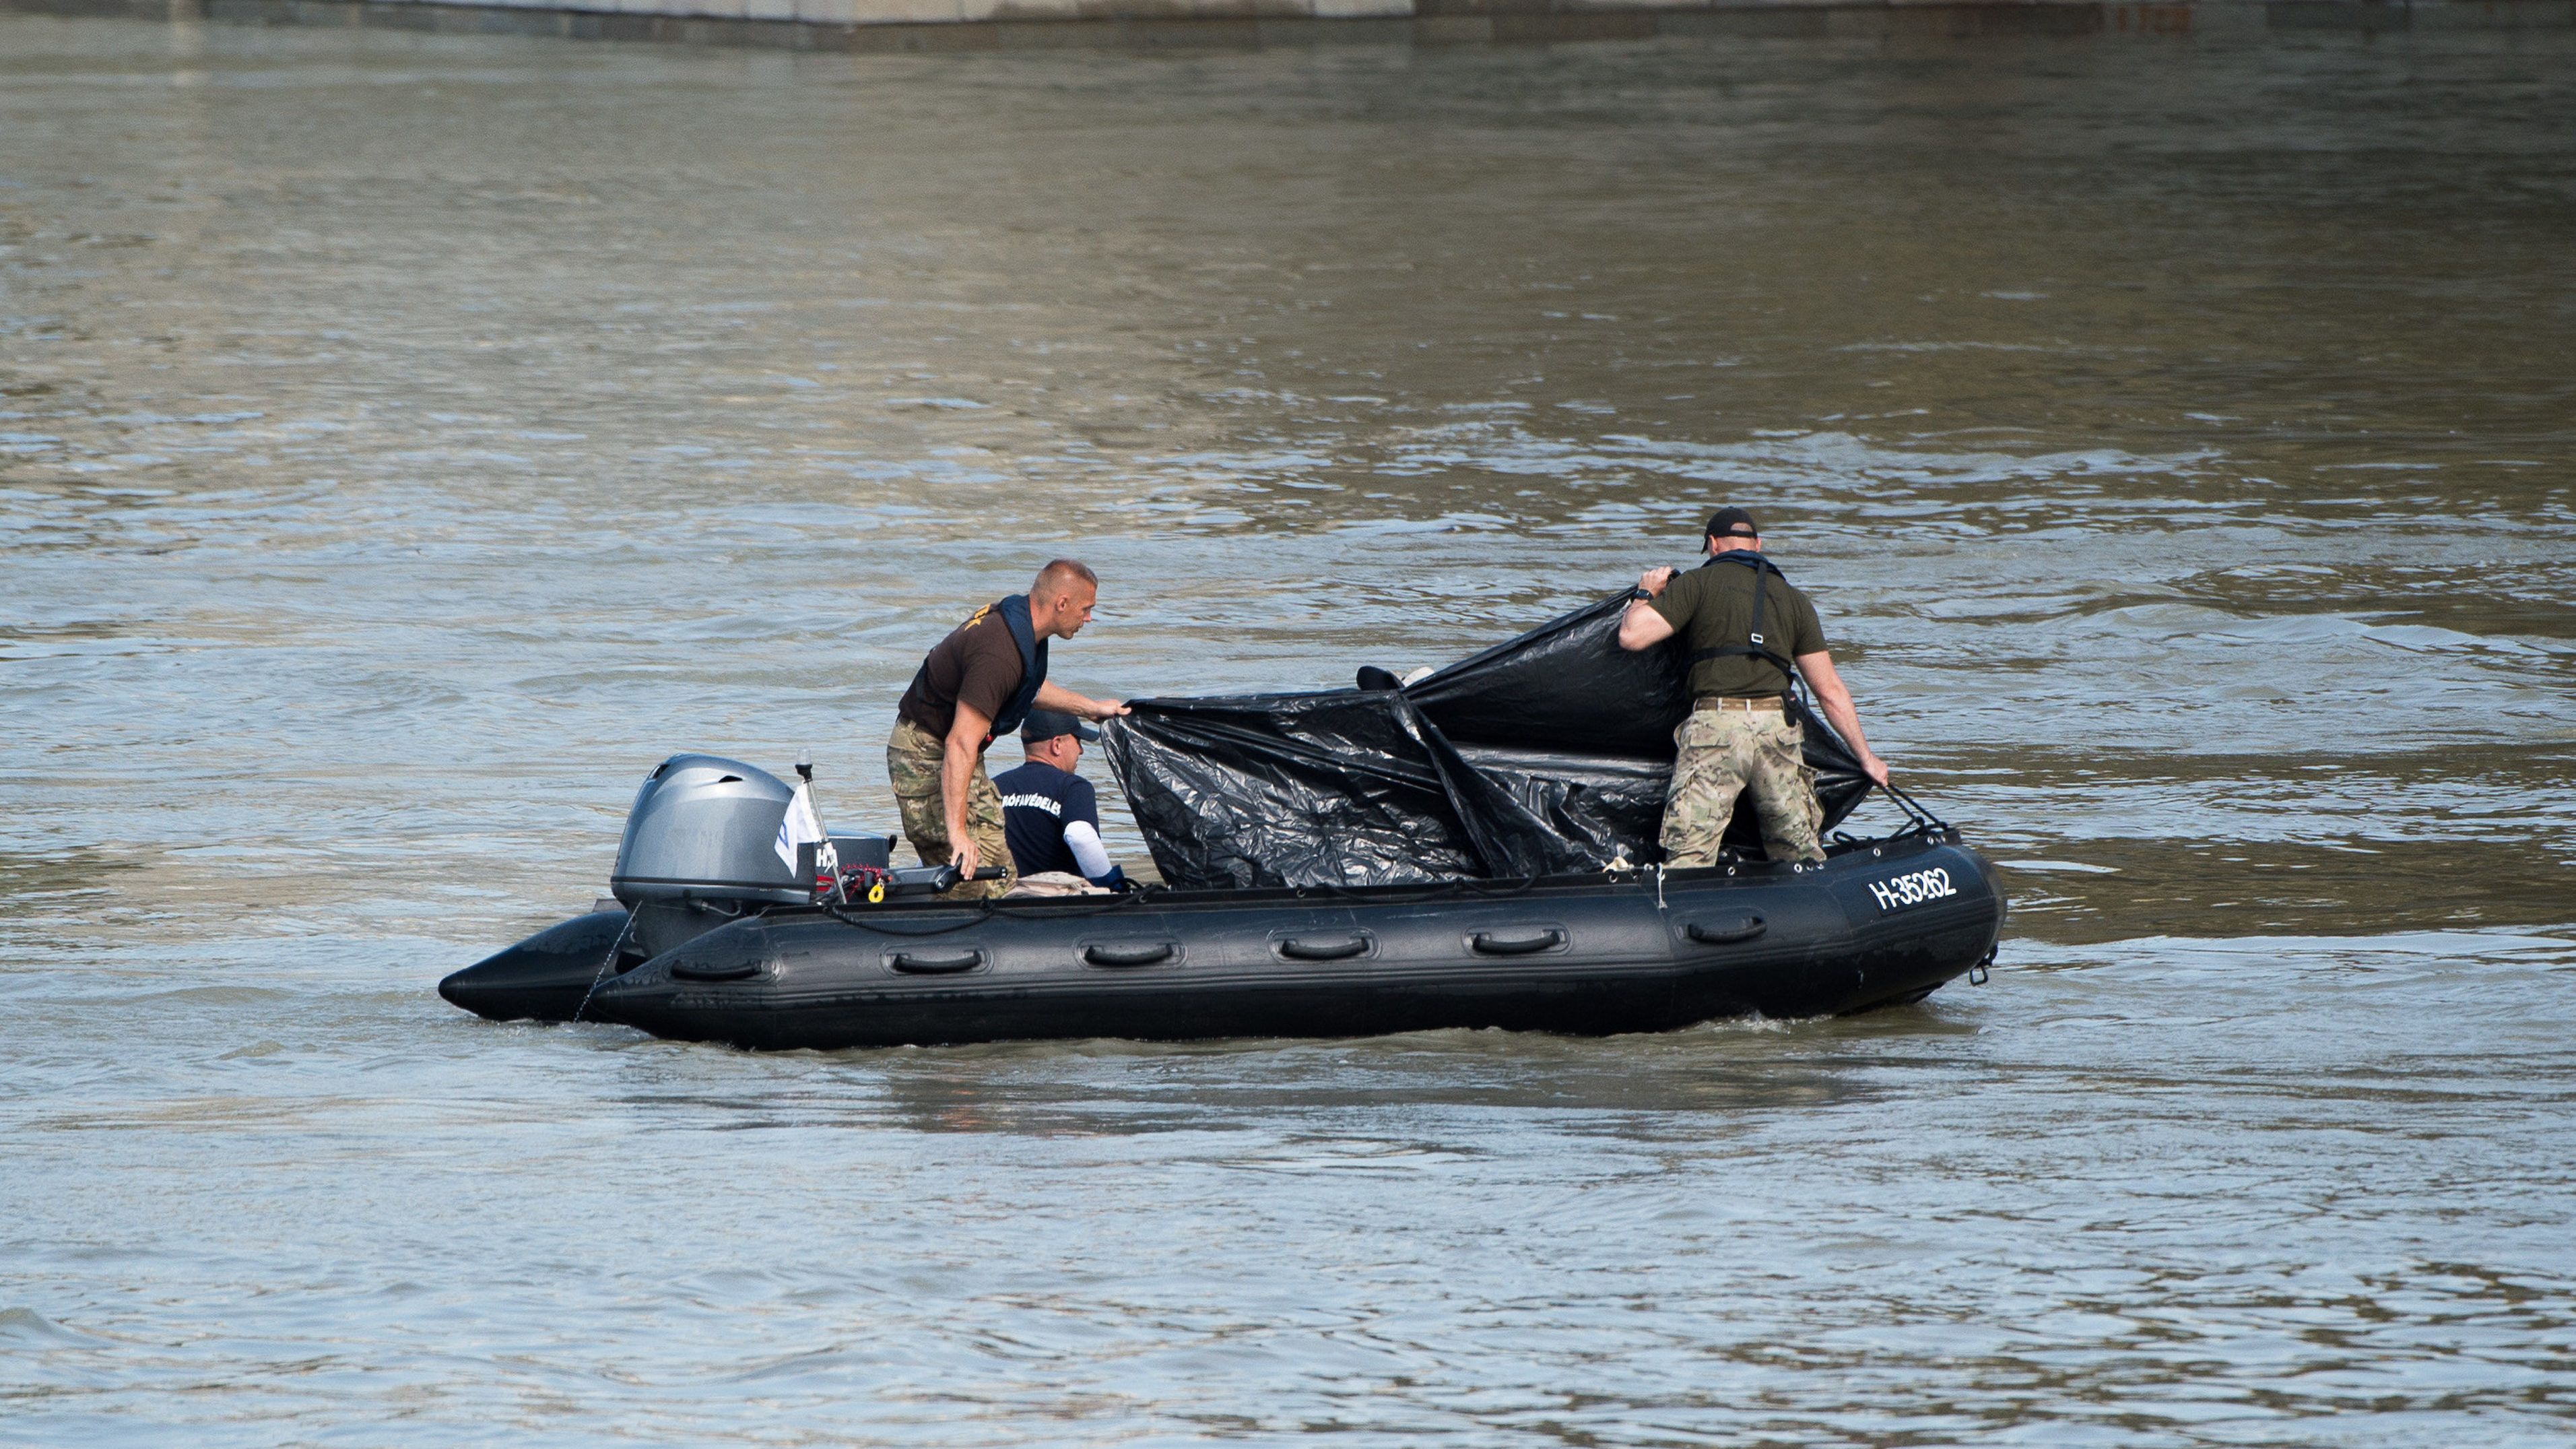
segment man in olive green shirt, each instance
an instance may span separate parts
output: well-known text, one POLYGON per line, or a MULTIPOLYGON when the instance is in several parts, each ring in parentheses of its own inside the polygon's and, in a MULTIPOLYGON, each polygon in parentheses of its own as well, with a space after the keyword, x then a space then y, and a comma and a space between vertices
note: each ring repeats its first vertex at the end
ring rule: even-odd
POLYGON ((1815 796, 1813 771, 1803 764, 1803 730, 1787 720, 1782 703, 1794 671, 1806 678, 1827 721, 1840 733, 1874 783, 1886 784, 1887 766, 1867 745, 1849 693, 1835 671, 1814 606, 1761 556, 1762 540, 1750 513, 1730 506, 1711 516, 1704 541, 1708 562, 1684 575, 1669 568, 1648 569, 1621 624, 1619 643, 1633 652, 1681 639, 1693 711, 1674 732, 1678 751, 1661 836, 1667 864, 1677 868, 1713 865, 1739 795, 1750 791, 1769 859, 1820 863, 1822 809, 1815 796))

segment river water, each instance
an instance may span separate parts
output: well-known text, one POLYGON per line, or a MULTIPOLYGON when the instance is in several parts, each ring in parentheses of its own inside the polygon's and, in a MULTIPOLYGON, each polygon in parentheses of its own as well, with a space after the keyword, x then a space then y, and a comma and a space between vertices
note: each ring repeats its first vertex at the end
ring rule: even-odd
POLYGON ((35 1444, 1125 1444, 1324 1435, 1377 1444, 2565 1444, 2576 1438, 2576 348, 2576 44, 2567 33, 2205 33, 2197 37, 868 59, 0 17, 0 1441, 35 1444), (1595 1041, 1469 1032, 1338 1043, 1081 1044, 771 1056, 470 1019, 434 997, 438 976, 588 903, 639 774, 687 746, 783 767, 811 748, 836 824, 891 826, 880 747, 900 685, 946 626, 1065 551, 1103 572, 1100 621, 1056 656, 1068 684, 1120 696, 1306 687, 1446 661, 1687 554, 1717 500, 1756 509, 1899 774, 2009 866, 2015 908, 1994 980, 1876 1016, 1595 1041))

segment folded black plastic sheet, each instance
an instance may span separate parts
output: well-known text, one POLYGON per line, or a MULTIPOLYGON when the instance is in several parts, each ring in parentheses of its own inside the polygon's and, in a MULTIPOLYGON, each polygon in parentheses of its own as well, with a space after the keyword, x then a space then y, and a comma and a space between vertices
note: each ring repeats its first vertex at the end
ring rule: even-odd
POLYGON ((1349 690, 1310 694, 1130 701, 1131 714, 1107 722, 1103 747, 1162 875, 1171 884, 1202 888, 1427 883, 1464 878, 1545 874, 1586 868, 1586 855, 1466 764, 1400 693, 1349 690))
MULTIPOLYGON (((1423 679, 1409 689, 1131 701, 1132 714, 1107 723, 1103 748, 1165 880, 1192 888, 1400 884, 1567 873, 1654 862, 1676 728, 1689 705, 1672 649, 1626 652, 1615 641, 1624 595, 1559 618, 1423 679)), ((1793 701, 1830 826, 1857 805, 1868 787, 1838 736, 1793 701)), ((1760 853, 1751 809, 1740 809, 1727 839, 1747 854, 1760 853)))
POLYGON ((1616 641, 1629 596, 1623 593, 1563 616, 1438 671, 1407 687, 1404 694, 1452 741, 1464 745, 1670 761, 1676 753, 1672 732, 1690 705, 1673 647, 1629 652, 1616 641))
POLYGON ((1671 773, 1670 761, 1458 746, 1458 752, 1470 767, 1527 811, 1583 862, 1576 869, 1596 869, 1623 855, 1632 863, 1651 863, 1662 856, 1657 841, 1671 773))

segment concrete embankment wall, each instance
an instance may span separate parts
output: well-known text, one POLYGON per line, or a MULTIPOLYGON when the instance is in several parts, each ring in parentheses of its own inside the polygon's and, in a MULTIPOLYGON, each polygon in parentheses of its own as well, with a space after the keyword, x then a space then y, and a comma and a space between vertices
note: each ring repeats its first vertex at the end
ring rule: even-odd
POLYGON ((1927 3, 1855 3, 1851 0, 575 0, 22 0, 0 0, 0 11, 259 24, 377 28, 450 33, 504 33, 844 51, 957 50, 1062 46, 1250 48, 1348 43, 1429 45, 1639 39, 1657 36, 1874 38, 2130 34, 2153 37, 2319 30, 2354 31, 2576 29, 2576 0, 2199 0, 2194 3, 2106 3, 2102 0, 1931 0, 1927 3))

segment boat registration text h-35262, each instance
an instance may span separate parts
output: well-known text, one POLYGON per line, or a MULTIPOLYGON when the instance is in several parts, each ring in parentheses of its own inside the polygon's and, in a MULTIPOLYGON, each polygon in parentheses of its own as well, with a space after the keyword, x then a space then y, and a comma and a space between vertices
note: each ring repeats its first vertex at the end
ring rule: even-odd
POLYGON ((1932 868, 1869 883, 1868 887, 1883 912, 1898 910, 1959 894, 1946 869, 1932 868))

